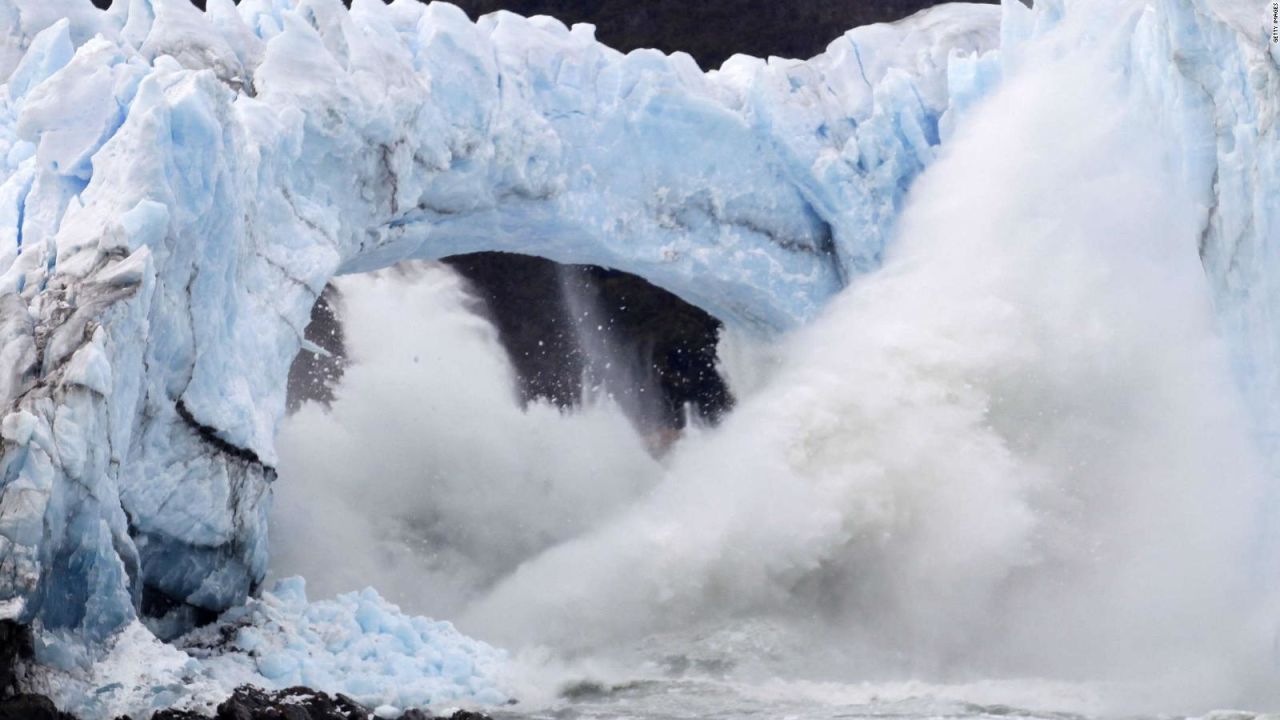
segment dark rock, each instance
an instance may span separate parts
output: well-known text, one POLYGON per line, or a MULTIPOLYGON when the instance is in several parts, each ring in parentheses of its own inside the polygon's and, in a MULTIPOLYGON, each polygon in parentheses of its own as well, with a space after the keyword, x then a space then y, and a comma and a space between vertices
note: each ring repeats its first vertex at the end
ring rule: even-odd
MULTIPOLYGON (((866 24, 896 20, 937 4, 939 0, 788 0, 784 2, 762 2, 758 0, 648 0, 640 4, 631 0, 453 0, 473 18, 499 10, 508 10, 524 16, 549 15, 569 24, 584 22, 596 25, 596 36, 601 42, 625 53, 638 48, 656 48, 665 52, 687 51, 703 69, 717 68, 734 53, 806 59, 824 51, 827 45, 848 30, 866 24)), ((977 0, 992 4, 998 0, 977 0)))
POLYGON ((305 401, 319 402, 327 407, 334 400, 334 389, 346 366, 346 355, 343 329, 337 315, 338 291, 335 285, 330 284, 325 287, 312 309, 310 320, 304 331, 304 338, 326 352, 318 353, 305 350, 300 351, 290 369, 287 385, 287 406, 289 413, 298 410, 305 401))
MULTIPOLYGON (((142 587, 140 609, 143 621, 158 638, 167 642, 193 628, 208 625, 217 619, 218 613, 177 600, 162 590, 148 583, 144 583, 142 587)), ((138 533, 131 527, 131 537, 137 537, 138 533)))
MULTIPOLYGON (((656 448, 665 445, 670 431, 684 427, 686 406, 713 423, 731 406, 732 398, 716 367, 716 347, 720 323, 704 311, 634 275, 595 266, 559 264, 542 258, 507 253, 485 252, 450 257, 443 261, 466 279, 482 313, 492 321, 516 371, 517 387, 522 401, 544 400, 565 408, 582 400, 584 380, 610 393, 656 448)), ((290 370, 287 401, 291 413, 307 401, 329 404, 346 365, 343 331, 336 309, 339 295, 330 285, 315 304, 304 336, 329 354, 300 351, 290 370)))
POLYGON ((583 364, 561 287, 559 264, 541 258, 507 253, 485 252, 450 257, 443 261, 467 280, 473 293, 483 304, 483 311, 493 323, 515 369, 522 398, 526 402, 535 398, 547 399, 560 406, 569 406, 577 401, 583 364))
POLYGON ((456 710, 447 720, 493 720, 488 716, 478 712, 467 710, 456 710))
MULTIPOLYGON (((370 709, 341 693, 333 695, 303 687, 293 687, 277 691, 269 691, 246 685, 236 689, 232 696, 218 706, 214 720, 368 720, 373 713, 370 709)), ((208 720, 203 716, 189 711, 163 710, 153 716, 153 720, 208 720)), ((484 714, 472 711, 458 710, 447 720, 493 720, 484 714)), ((435 720, 434 715, 419 709, 410 709, 401 714, 401 720, 435 720)), ((51 716, 63 720, 75 720, 69 717, 51 716)), ((8 720, 7 716, 0 714, 0 720, 8 720)))
MULTIPOLYGON (((210 720, 207 716, 192 711, 184 710, 165 709, 158 712, 152 716, 151 720, 210 720)), ((117 720, 132 720, 128 718, 121 718, 117 720)))
MULTIPOLYGON (((367 720, 372 717, 372 711, 351 698, 339 693, 333 695, 303 687, 293 687, 277 691, 269 691, 246 685, 235 690, 232 696, 218 706, 213 720, 367 720)), ((75 716, 59 710, 48 697, 36 694, 17 694, 0 699, 0 720, 78 720, 75 716)), ((151 716, 152 720, 211 720, 208 716, 191 710, 163 709, 151 716)), ((493 720, 489 716, 474 711, 457 710, 446 720, 493 720)), ((400 716, 402 720, 436 720, 435 716, 421 709, 408 709, 400 716)), ((132 720, 127 715, 115 720, 132 720)))
POLYGON ((0 698, 5 698, 16 691, 16 674, 19 661, 30 656, 32 651, 31 637, 29 627, 10 620, 2 620, 0 624, 0 698))
POLYGON ((0 701, 0 720, 77 720, 72 716, 58 710, 50 699, 42 695, 26 694, 19 694, 0 701))
POLYGON ((302 687, 293 687, 271 693, 252 686, 242 686, 236 690, 232 696, 217 707, 216 720, 367 720, 372 711, 342 694, 332 695, 302 687))
MULTIPOLYGON (((214 720, 368 720, 373 716, 371 710, 343 694, 332 695, 303 687, 293 687, 278 691, 266 691, 256 687, 246 685, 237 688, 232 696, 218 706, 214 720)), ((0 701, 0 720, 77 720, 74 716, 59 712, 47 697, 36 695, 20 695, 8 701, 0 701), (9 703, 13 703, 13 714, 7 714, 9 703)), ((210 720, 209 716, 188 710, 164 709, 151 716, 151 720, 210 720)), ((442 720, 493 720, 489 716, 475 711, 459 710, 442 720)), ((409 709, 400 714, 400 720, 438 720, 430 713, 420 709, 409 709)), ((132 720, 127 715, 115 720, 132 720)))
POLYGON ((476 253, 448 258, 444 261, 468 281, 493 323, 514 365, 523 401, 542 399, 567 408, 582 398, 584 378, 610 392, 646 436, 684 427, 684 407, 691 406, 699 416, 715 422, 731 405, 732 398, 716 367, 716 345, 721 324, 715 318, 671 293, 629 273, 588 265, 564 265, 540 258, 506 253, 476 253))

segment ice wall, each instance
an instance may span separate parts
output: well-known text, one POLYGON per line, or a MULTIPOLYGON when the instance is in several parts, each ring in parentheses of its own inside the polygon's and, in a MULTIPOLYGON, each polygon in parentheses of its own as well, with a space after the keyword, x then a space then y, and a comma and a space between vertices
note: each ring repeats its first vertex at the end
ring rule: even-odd
MULTIPOLYGON (((1251 407, 1255 436, 1269 464, 1271 501, 1259 506, 1257 517, 1241 519, 1259 528, 1255 562, 1259 589, 1273 593, 1280 578, 1280 527, 1278 514, 1280 466, 1280 207, 1274 200, 1280 185, 1280 44, 1273 42, 1270 3, 1255 0, 1157 0, 1148 4, 1118 65, 1136 79, 1134 102, 1146 105, 1173 142, 1168 147, 1168 162, 1178 169, 1192 197, 1198 197, 1199 255, 1210 283, 1220 332, 1231 348, 1235 374, 1251 407)), ((1082 2, 1040 1, 1037 14, 1006 7, 1002 43, 1007 47, 1046 28, 1082 2)), ((1005 50, 1005 63, 1017 61, 1005 50)))
POLYGON ((43 659, 64 666, 85 662, 100 641, 144 611, 172 630, 246 600, 265 572, 265 517, 276 460, 272 437, 284 407, 284 382, 314 299, 331 275, 379 268, 404 258, 433 258, 478 250, 509 250, 628 269, 734 323, 771 331, 805 322, 853 275, 876 266, 907 188, 952 124, 951 96, 969 103, 995 78, 992 59, 975 56, 996 44, 998 10, 980 6, 944 6, 900 24, 853 30, 809 62, 738 57, 705 74, 686 55, 640 51, 625 56, 595 42, 590 27, 500 13, 473 23, 452 5, 358 0, 348 13, 337 0, 211 2, 203 14, 183 0, 123 0, 105 13, 71 0, 0 0, 0 168, 0 393, 6 408, 0 428, 0 615, 39 624, 43 659))
MULTIPOLYGON (((1154 12, 1135 43, 1136 64, 1145 75, 1156 79, 1152 92, 1158 103, 1156 113, 1181 130, 1185 142, 1177 150, 1189 183, 1200 192, 1203 222, 1199 251, 1213 290, 1222 332, 1233 346, 1235 369, 1253 409, 1259 439, 1270 461, 1272 477, 1280 477, 1280 206, 1277 202, 1280 180, 1280 45, 1273 42, 1270 3, 1199 0, 1191 5, 1165 0, 1156 9, 1170 16, 1167 28, 1157 24, 1154 12)), ((1269 586, 1274 587, 1278 574, 1274 540, 1269 541, 1259 568, 1269 586)), ((1262 525, 1279 528, 1275 502, 1260 509, 1262 525)))
MULTIPOLYGON (((39 624, 45 660, 71 666, 144 608, 178 626, 244 601, 265 570, 265 523, 286 374, 315 296, 332 275, 475 250, 511 250, 628 270, 663 286, 733 323, 776 331, 804 322, 850 279, 877 266, 907 189, 963 115, 1021 56, 1018 47, 1090 1, 1039 0, 1035 9, 945 6, 898 25, 853 30, 809 62, 738 57, 705 74, 684 54, 617 53, 593 41, 591 28, 497 13, 473 24, 451 5, 359 0, 348 13, 336 0, 212 2, 203 14, 183 0, 130 0, 105 13, 71 0, 0 0, 0 247, 0 439, 0 616, 39 624), (1002 17, 1000 56, 991 49, 1002 17)), ((1172 138, 1167 155, 1202 206, 1201 254, 1241 381, 1253 402, 1260 436, 1274 447, 1280 434, 1278 212, 1266 194, 1277 187, 1276 100, 1280 79, 1265 3, 1222 0, 1157 0, 1148 5, 1116 61, 1172 138)))

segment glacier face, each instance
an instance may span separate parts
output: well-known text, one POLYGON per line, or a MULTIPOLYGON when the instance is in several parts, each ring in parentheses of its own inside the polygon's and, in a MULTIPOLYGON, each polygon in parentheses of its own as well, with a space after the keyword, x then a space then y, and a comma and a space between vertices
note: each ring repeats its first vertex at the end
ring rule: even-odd
MULTIPOLYGON (((1256 517, 1243 519, 1259 534, 1252 562, 1260 590, 1273 593, 1277 585, 1276 559, 1280 544, 1276 528, 1280 488, 1273 479, 1280 476, 1280 223, 1280 207, 1273 198, 1280 185, 1280 101, 1280 44, 1273 42, 1270 3, 1221 0, 1159 0, 1150 4, 1136 26, 1126 56, 1117 61, 1134 78, 1135 100, 1148 107, 1169 140, 1168 162, 1178 170, 1191 197, 1199 198, 1196 209, 1200 219, 1199 254, 1209 283, 1219 329, 1231 352, 1234 373, 1251 411, 1254 435, 1268 467, 1268 501, 1258 508, 1256 517)), ((1040 20, 1070 11, 1073 5, 1057 1, 1039 16, 1040 20)), ((1026 17, 1014 34, 1033 34, 1036 21, 1026 17)), ((1006 18, 1004 43, 1008 41, 1010 23, 1006 18)))
MULTIPOLYGON (((266 570, 266 515, 287 372, 317 293, 332 276, 487 248, 628 269, 734 323, 777 331, 807 321, 850 279, 877 266, 906 193, 968 107, 1022 60, 1020 45, 1047 33, 1065 13, 1088 12, 1088 0, 1039 0, 1035 7, 943 6, 900 24, 856 29, 807 62, 739 57, 705 74, 686 56, 643 51, 624 56, 593 41, 590 28, 499 13, 472 23, 451 5, 359 0, 348 13, 336 0, 212 2, 203 14, 183 0, 131 0, 99 13, 84 1, 0 0, 0 75, 9 79, 0 89, 0 387, 7 409, 0 426, 0 615, 40 625, 44 660, 65 666, 86 662, 98 644, 134 620, 140 606, 171 610, 174 627, 243 602, 266 570)), ((1134 78, 1135 96, 1167 125, 1169 159, 1203 207, 1201 255, 1263 439, 1280 437, 1276 257, 1280 221, 1265 192, 1277 187, 1275 127, 1280 54, 1268 41, 1265 12, 1224 0, 1160 0, 1150 3, 1114 64, 1134 78)))
POLYGON ((591 28, 500 13, 473 23, 448 4, 356 2, 349 13, 335 0, 212 2, 203 14, 183 0, 133 0, 101 13, 83 3, 3 0, 5 84, 0 92, 0 233, 0 303, 3 307, 4 478, 0 493, 0 596, 6 617, 39 624, 47 641, 43 658, 64 667, 85 661, 84 652, 146 608, 174 628, 243 602, 263 577, 275 427, 283 412, 285 376, 317 294, 332 275, 477 250, 510 250, 633 271, 734 323, 770 331, 791 327, 812 316, 853 274, 874 268, 910 181, 930 161, 947 123, 952 85, 975 96, 988 75, 973 70, 997 38, 998 9, 978 6, 942 7, 902 24, 855 29, 809 62, 736 57, 705 75, 687 56, 644 51, 623 55, 594 42, 591 28))
MULTIPOLYGON (((1181 76, 1177 91, 1160 93, 1160 113, 1185 118, 1181 152, 1189 184, 1200 191, 1205 215, 1199 252, 1212 287, 1221 330, 1232 346, 1235 369, 1253 411, 1256 433, 1273 478, 1280 475, 1280 272, 1280 206, 1275 199, 1280 183, 1280 44, 1272 42, 1269 4, 1203 0, 1193 12, 1184 12, 1164 36, 1147 27, 1146 44, 1140 46, 1150 75, 1171 74, 1170 65, 1181 76), (1162 49, 1173 61, 1168 67, 1156 67, 1154 60, 1162 49)), ((1271 501, 1259 510, 1258 522, 1273 534, 1261 543, 1257 568, 1267 588, 1275 588, 1276 511, 1280 487, 1270 484, 1271 501)))

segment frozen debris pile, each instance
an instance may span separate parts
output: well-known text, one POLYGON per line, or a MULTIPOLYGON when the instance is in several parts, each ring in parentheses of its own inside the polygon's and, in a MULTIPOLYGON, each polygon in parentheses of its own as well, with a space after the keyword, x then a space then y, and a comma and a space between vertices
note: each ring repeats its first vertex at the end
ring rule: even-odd
POLYGON ((210 716, 235 688, 258 687, 267 699, 297 685, 313 688, 315 693, 349 697, 351 702, 372 709, 436 708, 475 704, 497 705, 509 700, 502 684, 506 653, 460 634, 451 624, 407 615, 370 589, 329 600, 308 601, 301 578, 282 579, 273 589, 170 644, 161 642, 138 622, 116 635, 105 657, 87 669, 31 668, 26 686, 49 697, 61 708, 87 720, 149 713, 169 708, 210 716))
POLYGON ((461 634, 449 623, 407 616, 372 589, 341 595, 332 600, 308 602, 301 577, 279 581, 274 590, 224 614, 217 623, 194 631, 176 644, 197 659, 209 675, 278 689, 301 685, 348 695, 367 706, 422 707, 468 701, 498 705, 508 698, 495 684, 506 658, 505 653, 461 634))

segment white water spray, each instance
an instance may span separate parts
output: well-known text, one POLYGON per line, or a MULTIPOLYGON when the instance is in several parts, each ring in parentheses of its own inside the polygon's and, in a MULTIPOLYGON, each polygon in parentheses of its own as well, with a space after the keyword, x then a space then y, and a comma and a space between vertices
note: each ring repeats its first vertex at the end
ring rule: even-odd
MULTIPOLYGON (((1126 81, 1101 62, 1112 43, 1063 26, 1064 43, 1029 50, 1021 71, 965 120, 914 188, 882 270, 858 280, 817 322, 762 353, 735 353, 728 369, 741 403, 723 425, 685 440, 660 472, 613 407, 589 407, 573 415, 516 407, 509 373, 490 330, 455 307, 420 339, 422 351, 466 360, 464 369, 381 359, 379 341, 400 328, 349 325, 357 360, 329 417, 310 409, 292 420, 281 441, 285 472, 315 482, 342 474, 323 524, 351 529, 335 542, 348 560, 318 559, 313 546, 285 552, 279 567, 332 579, 337 564, 429 609, 459 610, 464 629, 507 644, 595 658, 649 642, 655 634, 691 646, 730 627, 741 639, 732 652, 774 655, 767 670, 842 679, 922 678, 950 682, 1027 676, 1139 684, 1152 696, 1125 695, 1115 706, 1199 709, 1249 698, 1270 639, 1248 563, 1261 476, 1213 319, 1198 258, 1195 205, 1167 169, 1157 128, 1133 110, 1126 81), (384 538, 387 506, 403 517, 422 517, 457 558, 426 562, 411 548, 395 551, 380 578, 361 566, 370 538, 384 538), (761 354, 778 358, 768 365, 742 360, 761 354)), ((385 286, 347 316, 368 319, 419 291, 385 286)), ((1134 14, 1100 2, 1119 33, 1129 32, 1134 14)), ((291 528, 276 536, 305 543, 310 535, 291 528)), ((316 497, 297 497, 292 507, 316 507, 316 497)), ((442 307, 438 288, 422 309, 442 307)))
POLYGON ((461 281, 444 266, 415 266, 343 280, 341 312, 352 360, 330 411, 311 403, 287 421, 279 437, 282 474, 273 510, 273 567, 276 574, 304 574, 314 593, 327 594, 373 586, 411 611, 451 618, 478 592, 541 549, 583 532, 654 484, 660 471, 620 410, 605 398, 595 398, 571 414, 539 401, 522 408, 515 391, 513 372, 494 330, 474 309, 461 281))
POLYGON ((642 360, 646 354, 619 352, 613 341, 613 321, 608 311, 601 304, 598 293, 585 274, 577 269, 558 266, 556 270, 557 280, 577 349, 582 359, 581 393, 583 402, 592 402, 600 395, 619 405, 636 426, 643 432, 656 428, 661 422, 660 398, 651 391, 657 386, 652 380, 652 369, 644 367, 642 360))
MULTIPOLYGON (((1260 641, 1249 618, 1260 608, 1245 568, 1260 474, 1213 320, 1198 256, 1194 206, 1167 169, 1156 128, 1129 107, 1125 79, 1094 60, 1110 51, 1108 40, 1076 35, 1080 53, 1047 48, 963 125, 936 164, 917 183, 882 271, 857 282, 818 322, 789 339, 781 372, 704 442, 681 449, 662 485, 621 519, 528 562, 465 616, 466 625, 510 642, 598 649, 664 631, 735 617, 782 616, 811 627, 842 647, 856 671, 947 678, 1010 674, 1143 681, 1176 677, 1177 702, 1223 701, 1236 693, 1260 641)), ((1134 15, 1113 10, 1118 34, 1129 31, 1134 15)))

